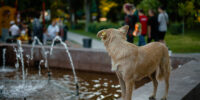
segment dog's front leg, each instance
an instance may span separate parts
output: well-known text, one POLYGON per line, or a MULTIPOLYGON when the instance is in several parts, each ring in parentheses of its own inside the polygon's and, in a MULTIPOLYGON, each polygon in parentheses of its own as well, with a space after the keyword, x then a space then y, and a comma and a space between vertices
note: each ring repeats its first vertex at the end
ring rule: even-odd
POLYGON ((131 100, 132 98, 132 92, 135 86, 135 82, 133 82, 133 81, 129 79, 130 80, 125 80, 126 90, 126 94, 125 98, 127 98, 124 100, 131 100))
POLYGON ((122 93, 121 91, 122 99, 125 100, 126 89, 124 80, 123 80, 121 75, 119 71, 118 73, 116 70, 116 74, 118 78, 120 85, 121 89, 122 93))

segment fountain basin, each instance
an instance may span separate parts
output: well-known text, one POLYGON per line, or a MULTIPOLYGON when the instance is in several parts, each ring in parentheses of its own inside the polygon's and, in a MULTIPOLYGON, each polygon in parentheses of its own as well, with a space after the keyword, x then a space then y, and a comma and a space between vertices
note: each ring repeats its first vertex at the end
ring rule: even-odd
MULTIPOLYGON (((109 73, 113 73, 111 70, 111 58, 110 58, 105 50, 101 50, 82 48, 69 48, 69 51, 71 54, 74 64, 76 70, 87 71, 98 72, 109 73)), ((48 63, 49 67, 60 68, 64 68, 71 69, 70 63, 66 53, 64 47, 60 46, 55 46, 54 49, 53 54, 49 57, 48 58, 48 63)), ((7 61, 6 65, 13 66, 16 62, 15 56, 16 56, 14 51, 13 50, 13 46, 18 46, 15 44, 0 44, 0 49, 2 50, 2 48, 7 48, 7 52, 9 52, 9 55, 7 55, 6 60, 7 61)), ((173 55, 169 58, 171 58, 171 62, 172 66, 174 69, 180 67, 179 65, 182 65, 192 60, 194 60, 194 58, 190 57, 173 56, 173 55)), ((34 51, 34 58, 31 62, 30 60, 30 66, 32 66, 41 60, 44 59, 42 51, 41 46, 35 46, 34 51)), ((31 54, 31 45, 22 45, 22 47, 24 50, 24 55, 31 54)), ((44 46, 45 49, 50 50, 50 46, 44 46)), ((0 57, 2 53, 2 51, 1 50, 0 53, 0 57)), ((27 60, 26 56, 25 58, 24 56, 24 60, 27 60)), ((2 61, 2 58, 0 58, 0 61, 2 61)))
MULTIPOLYGON (((80 99, 111 99, 115 98, 116 99, 120 97, 120 92, 121 92, 117 77, 115 76, 114 72, 111 72, 111 60, 106 51, 102 50, 89 49, 83 48, 69 48, 74 64, 75 68, 77 70, 77 75, 79 80, 80 88, 80 99)), ((58 44, 54 49, 53 54, 48 57, 48 63, 50 70, 52 73, 53 78, 51 82, 47 84, 48 78, 47 71, 44 67, 44 63, 41 64, 42 69, 41 73, 44 78, 38 77, 35 79, 39 79, 42 83, 42 81, 47 82, 39 88, 34 87, 30 90, 26 90, 28 94, 25 94, 18 97, 16 96, 6 96, 6 94, 10 94, 13 92, 5 91, 5 86, 0 85, 0 91, 2 95, 3 99, 12 98, 21 98, 25 97, 29 99, 49 99, 49 100, 62 99, 71 100, 75 94, 70 91, 75 91, 73 81, 73 79, 65 81, 66 77, 73 77, 69 60, 66 53, 64 48, 58 44), (57 90, 53 94, 47 91, 52 91, 57 90), (42 98, 43 94, 46 97, 42 98), (40 90, 41 94, 37 92, 40 90), (1 90, 1 86, 4 88, 1 90)), ((43 55, 41 46, 35 46, 34 51, 34 59, 30 60, 29 64, 25 61, 29 60, 24 55, 31 55, 31 45, 22 45, 25 64, 26 68, 28 68, 28 74, 27 79, 30 85, 35 82, 29 78, 37 74, 38 66, 41 60, 44 60, 44 55, 43 55)), ((2 54, 2 49, 5 48, 9 54, 6 57, 6 65, 11 66, 15 66, 16 60, 16 55, 14 51, 13 52, 13 47, 18 46, 15 44, 0 44, 0 54, 2 54)), ((175 69, 188 62, 196 58, 188 57, 176 56, 172 56, 171 61, 173 69, 175 69)), ((6 82, 12 86, 13 83, 19 84, 16 80, 14 81, 11 80, 17 78, 13 77, 6 77, 1 76, 0 79, 4 80, 2 84, 6 82)), ((150 81, 148 78, 146 78, 136 83, 137 88, 141 86, 150 81)), ((15 91, 20 89, 20 85, 14 85, 14 93, 20 93, 20 91, 15 91)), ((45 49, 50 50, 50 46, 44 46, 45 49)), ((20 74, 22 69, 19 69, 20 74)), ((11 88, 7 90, 13 90, 11 88)), ((0 57, 0 62, 2 59, 0 57)), ((2 61, 0 64, 2 66, 2 61)), ((39 84, 35 86, 40 86, 39 84)), ((18 79, 22 79, 21 77, 18 79)), ((26 86, 28 87, 31 85, 26 86)))

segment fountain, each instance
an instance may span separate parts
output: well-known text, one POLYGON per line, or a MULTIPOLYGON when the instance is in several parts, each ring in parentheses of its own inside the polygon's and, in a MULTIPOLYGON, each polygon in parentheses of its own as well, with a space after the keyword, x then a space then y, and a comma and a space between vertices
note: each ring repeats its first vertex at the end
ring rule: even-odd
POLYGON ((14 46, 13 49, 14 47, 14 51, 16 54, 16 62, 15 66, 18 71, 19 65, 19 60, 20 56, 16 48, 14 46))
POLYGON ((27 61, 26 61, 28 65, 29 68, 30 55, 26 55, 27 59, 27 61))
POLYGON ((6 64, 5 59, 6 61, 5 56, 6 52, 6 48, 4 48, 3 51, 3 67, 2 67, 4 71, 5 67, 5 62, 6 64))
POLYGON ((26 99, 35 100, 33 99, 54 100, 56 99, 61 100, 75 100, 78 98, 77 97, 81 99, 97 99, 118 98, 120 93, 115 93, 109 92, 109 89, 106 89, 109 87, 115 91, 119 91, 121 89, 120 88, 117 83, 113 83, 113 76, 107 79, 107 76, 103 77, 101 75, 103 74, 94 74, 86 73, 82 74, 82 72, 78 74, 80 78, 77 78, 72 58, 67 46, 61 39, 61 38, 57 36, 52 42, 51 46, 50 51, 44 50, 46 49, 40 41, 35 37, 31 47, 27 49, 27 48, 23 50, 21 43, 21 41, 17 41, 17 46, 19 47, 13 47, 14 51, 16 54, 16 58, 13 58, 16 62, 15 66, 17 71, 14 76, 7 78, 2 77, 1 75, 5 75, 0 73, 0 80, 3 79, 0 82, 0 99, 26 99), (49 72, 49 68, 48 64, 50 64, 51 62, 48 63, 48 59, 47 59, 51 54, 52 56, 53 51, 54 43, 58 40, 65 49, 64 49, 69 58, 70 63, 72 70, 73 71, 69 71, 65 69, 53 68, 51 69, 51 73, 49 72), (39 58, 34 58, 34 53, 38 53, 33 51, 34 50, 36 42, 38 42, 41 47, 43 57, 39 58), (30 63, 30 60, 35 61, 39 61, 37 66, 34 67, 32 63, 30 63), (41 70, 41 64, 44 63, 44 67, 48 69, 46 70, 41 70), (41 74, 41 72, 47 73, 48 71, 48 77, 47 74, 41 74), (52 77, 50 81, 50 76, 52 72, 52 77), (87 76, 91 76, 96 78, 91 78, 87 76), (29 55, 30 52, 27 50, 31 50, 31 54, 29 55), (27 57, 26 61, 23 57, 27 57), (80 88, 79 90, 79 86, 80 84, 80 88), (28 74, 29 71, 29 76, 28 74), (76 91, 75 93, 73 92, 76 91), (80 90, 80 95, 79 93, 80 90))
POLYGON ((51 46, 50 53, 50 55, 52 55, 53 49, 54 44, 57 39, 62 45, 63 45, 70 60, 70 62, 72 69, 74 77, 74 79, 76 86, 76 96, 80 95, 79 94, 79 89, 78 82, 75 70, 74 66, 71 55, 67 46, 66 43, 65 44, 59 36, 56 36, 53 40, 53 42, 51 46))
POLYGON ((20 55, 20 57, 22 68, 22 76, 23 80, 25 80, 25 76, 24 65, 23 52, 23 48, 21 46, 21 41, 19 40, 17 41, 18 47, 18 51, 20 55))
POLYGON ((35 36, 33 42, 32 41, 31 55, 30 59, 33 60, 34 56, 33 58, 34 54, 33 56, 34 52, 34 48, 36 44, 37 41, 40 46, 41 46, 42 50, 43 53, 42 53, 45 60, 45 68, 47 68, 48 70, 48 75, 50 80, 51 74, 51 73, 49 70, 47 57, 48 58, 49 51, 46 51, 42 43, 38 38, 38 37, 35 36))
POLYGON ((40 77, 41 75, 41 66, 40 66, 42 62, 43 64, 44 60, 40 60, 38 68, 39 69, 38 74, 40 77))
POLYGON ((3 51, 2 56, 3 60, 3 64, 1 70, 0 68, 0 72, 13 72, 15 70, 6 66, 6 48, 4 48, 3 51))
POLYGON ((33 58, 34 48, 36 44, 37 41, 40 46, 41 46, 43 54, 45 54, 45 52, 46 52, 44 47, 41 41, 35 36, 33 42, 32 42, 31 55, 31 60, 33 60, 34 56, 33 58))

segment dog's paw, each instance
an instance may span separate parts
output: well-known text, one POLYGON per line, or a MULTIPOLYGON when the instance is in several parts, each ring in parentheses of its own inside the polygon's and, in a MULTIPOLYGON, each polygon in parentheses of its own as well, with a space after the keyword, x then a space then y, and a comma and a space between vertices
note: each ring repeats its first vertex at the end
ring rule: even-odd
POLYGON ((162 98, 161 100, 168 100, 166 98, 162 98))
POLYGON ((149 100, 155 100, 157 99, 153 96, 151 96, 150 95, 149 100))

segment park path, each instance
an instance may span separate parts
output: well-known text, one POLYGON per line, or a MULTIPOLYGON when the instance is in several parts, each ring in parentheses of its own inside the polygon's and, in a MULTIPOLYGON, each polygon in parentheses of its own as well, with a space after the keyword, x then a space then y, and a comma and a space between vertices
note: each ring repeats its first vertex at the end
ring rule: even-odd
MULTIPOLYGON (((72 32, 68 32, 68 39, 76 42, 82 45, 83 45, 83 39, 86 38, 91 38, 83 35, 82 35, 72 32)), ((101 49, 105 50, 104 44, 99 40, 92 38, 92 47, 90 48, 95 49, 101 49)))

